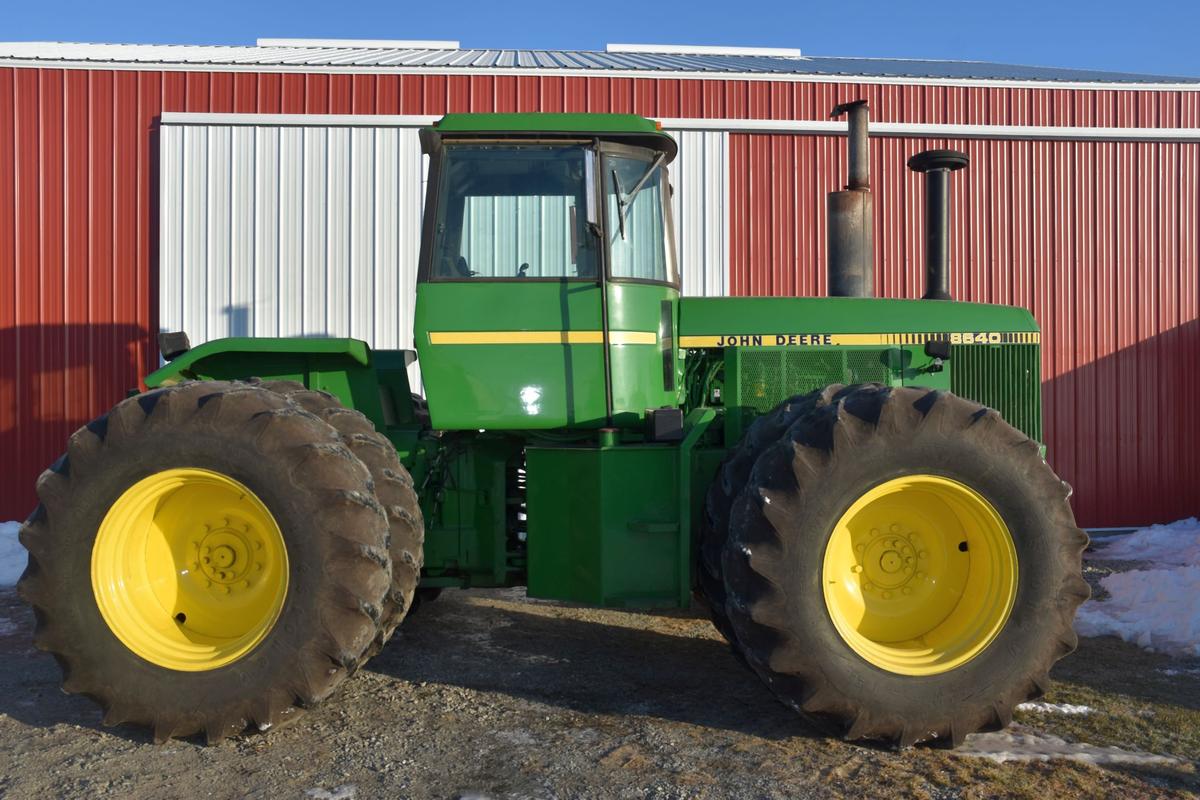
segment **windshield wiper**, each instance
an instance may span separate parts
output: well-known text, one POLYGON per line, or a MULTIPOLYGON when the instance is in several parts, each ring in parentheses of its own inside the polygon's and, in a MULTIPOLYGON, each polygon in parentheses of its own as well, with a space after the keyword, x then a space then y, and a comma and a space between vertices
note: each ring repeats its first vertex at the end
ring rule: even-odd
POLYGON ((621 239, 625 240, 625 228, 624 224, 625 218, 625 208, 627 201, 623 196, 624 194, 617 171, 614 167, 611 171, 613 184, 616 191, 616 197, 618 205, 618 214, 619 228, 621 239))
POLYGON ((660 152, 646 171, 637 182, 629 194, 624 195, 616 170, 612 170, 613 183, 617 191, 619 229, 622 240, 625 240, 625 219, 627 210, 650 177, 665 159, 665 153, 660 152))

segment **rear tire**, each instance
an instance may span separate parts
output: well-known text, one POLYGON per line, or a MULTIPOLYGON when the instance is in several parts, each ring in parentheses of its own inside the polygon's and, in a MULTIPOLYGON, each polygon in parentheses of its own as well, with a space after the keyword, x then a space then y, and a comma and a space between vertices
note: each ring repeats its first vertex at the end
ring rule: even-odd
POLYGON ((367 467, 344 446, 338 432, 285 397, 255 386, 228 382, 189 382, 129 398, 72 435, 65 455, 38 480, 39 505, 21 529, 20 540, 30 554, 18 591, 36 610, 35 645, 54 654, 64 672, 63 689, 88 696, 104 707, 106 725, 130 722, 151 726, 156 741, 203 732, 210 743, 254 725, 262 731, 291 717, 295 705, 308 706, 321 700, 360 665, 374 640, 390 581, 387 516, 375 497, 367 467), (260 622, 261 638, 232 661, 204 658, 210 647, 218 651, 225 641, 197 627, 196 618, 253 617, 239 599, 270 576, 283 589, 276 616, 260 622), (283 560, 261 565, 253 553, 273 550, 237 514, 240 490, 266 510, 260 520, 282 544, 283 560), (234 488, 208 504, 178 493, 204 485, 205 475, 234 488), (149 575, 169 579, 171 591, 132 612, 123 609, 154 588, 149 575), (181 488, 165 488, 143 501, 138 488, 183 474, 181 488), (199 562, 206 547, 234 565, 215 575, 199 562), (120 547, 122 535, 141 536, 144 547, 120 547), (114 509, 133 509, 127 516, 113 518, 114 509), (208 536, 227 537, 230 547, 208 536))
POLYGON ((840 388, 824 404, 811 395, 799 404, 807 408, 779 440, 761 453, 731 511, 730 534, 722 555, 728 614, 745 659, 784 704, 833 724, 850 739, 878 739, 904 746, 935 738, 959 744, 969 732, 1006 726, 1016 704, 1045 693, 1051 665, 1076 647, 1072 616, 1089 591, 1081 576, 1081 555, 1088 538, 1076 527, 1068 502, 1070 490, 1041 459, 1038 445, 987 408, 945 392, 869 385, 840 388), (852 529, 862 508, 875 510, 874 521, 852 529), (911 485, 907 494, 886 495, 887 487, 911 485), (947 596, 943 588, 957 580, 962 588, 947 596), (889 540, 876 555, 872 537, 889 540), (862 604, 845 613, 847 596, 862 604), (993 509, 998 523, 982 515, 993 509))
POLYGON ((413 611, 423 558, 424 521, 412 478, 400 461, 392 443, 376 430, 372 422, 360 412, 347 408, 331 393, 306 388, 302 383, 291 381, 264 381, 261 386, 282 395, 335 428, 341 436, 343 444, 366 465, 371 474, 376 495, 387 513, 390 531, 388 548, 392 565, 392 584, 384 603, 378 634, 369 654, 373 656, 383 648, 405 616, 413 611))

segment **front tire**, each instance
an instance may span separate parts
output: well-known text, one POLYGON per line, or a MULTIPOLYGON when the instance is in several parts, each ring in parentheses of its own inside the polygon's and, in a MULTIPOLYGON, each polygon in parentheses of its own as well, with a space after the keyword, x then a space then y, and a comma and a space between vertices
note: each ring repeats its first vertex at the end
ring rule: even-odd
POLYGON ((878 739, 906 746, 934 738, 959 744, 969 732, 1008 725, 1015 705, 1045 692, 1051 665, 1076 647, 1072 616, 1089 591, 1081 576, 1081 554, 1088 540, 1075 524, 1068 503, 1069 489, 1042 460, 1038 445, 1003 421, 996 412, 946 392, 870 385, 845 387, 795 420, 778 442, 762 451, 731 511, 729 535, 722 557, 729 619, 746 660, 785 704, 833 724, 850 739, 878 739))
POLYGON ((38 480, 39 506, 23 526, 19 538, 31 555, 18 592, 37 610, 36 646, 55 655, 64 672, 64 690, 89 696, 105 709, 104 723, 132 722, 152 727, 156 741, 203 732, 211 743, 253 725, 264 730, 287 719, 296 707, 319 702, 360 665, 376 634, 390 580, 387 516, 374 495, 369 471, 342 443, 336 430, 280 395, 252 385, 222 382, 196 382, 155 390, 124 401, 71 436, 66 454, 38 480))
POLYGON ((819 406, 828 404, 842 385, 832 385, 819 392, 795 396, 781 403, 769 412, 756 418, 736 446, 722 462, 707 492, 696 569, 698 594, 709 611, 713 624, 728 642, 735 654, 740 654, 735 634, 725 609, 726 597, 722 556, 728 537, 730 518, 734 503, 744 490, 754 465, 766 449, 777 442, 793 423, 819 406))

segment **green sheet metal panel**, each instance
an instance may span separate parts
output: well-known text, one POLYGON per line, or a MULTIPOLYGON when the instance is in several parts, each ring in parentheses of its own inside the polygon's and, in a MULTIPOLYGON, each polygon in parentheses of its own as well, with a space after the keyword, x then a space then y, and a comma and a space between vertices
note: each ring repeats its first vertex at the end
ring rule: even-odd
POLYGON ((678 449, 666 446, 643 445, 602 448, 588 447, 548 447, 527 449, 529 596, 616 607, 665 607, 678 605, 682 587, 690 585, 690 572, 681 573, 680 548, 688 546, 680 537, 678 449))
MULTIPOLYGON (((520 430, 599 427, 606 421, 600 285, 589 281, 472 281, 424 282, 417 287, 416 341, 433 427, 445 430, 479 429, 520 430)), ((674 317, 678 291, 666 285, 622 282, 608 284, 614 421, 619 427, 641 425, 646 409, 677 404, 681 385, 681 367, 675 358, 674 317), (665 347, 670 349, 673 379, 667 381, 665 347), (671 325, 664 325, 663 302, 667 303, 671 325)))
POLYGON ((443 116, 430 130, 436 135, 451 138, 475 137, 502 134, 528 134, 538 136, 591 138, 599 137, 662 150, 667 153, 667 162, 673 160, 678 150, 675 140, 661 129, 659 123, 634 114, 590 113, 454 113, 443 116))
POLYGON ((821 345, 821 340, 787 340, 788 336, 819 336, 827 334, 877 333, 882 334, 967 333, 1007 332, 1036 334, 1039 329, 1027 309, 971 303, 867 298, 689 298, 681 299, 680 332, 684 347, 720 345, 687 342, 689 337, 764 336, 763 345, 821 345), (783 335, 785 340, 777 342, 776 337, 783 335))

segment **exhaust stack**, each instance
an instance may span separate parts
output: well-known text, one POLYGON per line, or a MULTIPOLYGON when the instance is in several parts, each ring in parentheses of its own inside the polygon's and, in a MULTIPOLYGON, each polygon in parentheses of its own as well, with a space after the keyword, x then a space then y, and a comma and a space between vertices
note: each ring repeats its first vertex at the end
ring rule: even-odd
POLYGON ((869 186, 868 107, 865 99, 837 105, 829 116, 836 117, 847 112, 849 125, 849 180, 844 190, 829 193, 827 204, 827 252, 828 292, 829 296, 872 297, 874 293, 873 202, 869 186))
POLYGON ((950 173, 966 167, 969 162, 967 154, 958 151, 938 149, 924 151, 911 157, 908 162, 909 169, 926 175, 925 231, 926 243, 926 291, 922 299, 931 300, 952 300, 949 290, 949 219, 950 173))

